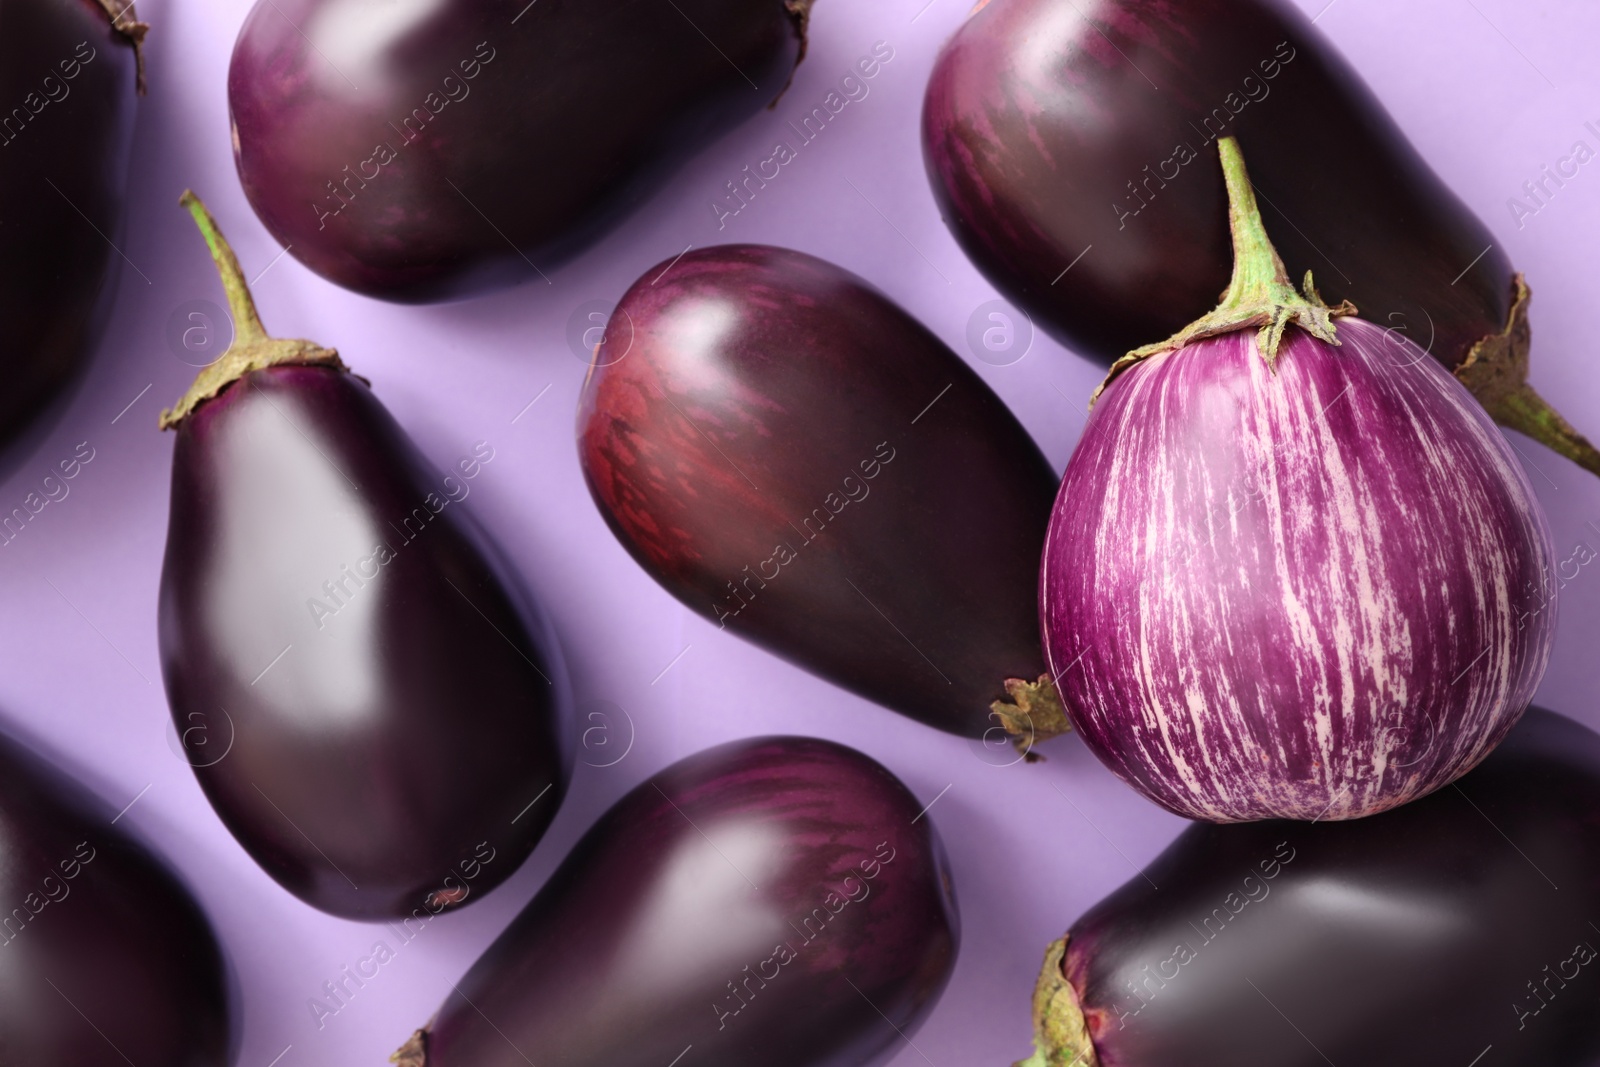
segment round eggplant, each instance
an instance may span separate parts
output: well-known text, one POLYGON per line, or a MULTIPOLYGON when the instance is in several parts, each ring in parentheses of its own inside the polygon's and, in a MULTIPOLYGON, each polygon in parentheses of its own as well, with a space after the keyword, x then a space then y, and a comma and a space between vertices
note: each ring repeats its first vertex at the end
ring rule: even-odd
POLYGON ((260 0, 246 21, 233 53, 228 82, 235 156, 244 191, 266 227, 311 270, 356 292, 402 302, 445 301, 540 277, 610 228, 692 153, 777 99, 803 54, 809 0, 547 0, 513 3, 466 0, 397 4, 389 0, 260 0))
POLYGON ((1222 139, 1238 267, 1219 308, 1167 341, 1135 351, 1114 367, 1064 474, 1043 557, 1039 597, 1047 656, 1069 714, 1089 747, 1121 778, 1178 815, 1221 822, 1268 818, 1354 819, 1408 802, 1451 782, 1480 762, 1528 707, 1546 670, 1555 637, 1554 615, 1539 592, 1557 560, 1547 519, 1513 449, 1463 387, 1412 343, 1320 300, 1307 275, 1304 297, 1291 286, 1263 228, 1236 140, 1222 139))
POLYGON ((608 1067, 859 1067, 881 1063, 902 1048, 937 1000, 953 968, 958 946, 958 917, 942 845, 916 797, 882 766, 852 749, 815 738, 771 737, 729 743, 683 759, 632 790, 595 824, 544 887, 456 986, 436 1017, 392 1058, 403 1067, 506 1067, 511 1064, 604 1064, 608 1067))
POLYGON ((0 320, 6 323, 6 345, 0 357, 7 385, 0 397, 0 443, 14 439, 64 391, 88 360, 110 307, 119 255, 106 236, 120 231, 132 142, 136 92, 144 88, 139 46, 147 27, 138 21, 133 3, 108 0, 0 0, 0 147, 0 233, 0 320))
POLYGON ((645 569, 690 609, 862 696, 941 729, 976 737, 996 728, 990 707, 1010 689, 1018 702, 1004 712, 1023 720, 1061 720, 1043 667, 1036 603, 1038 561, 1057 479, 1036 445, 991 389, 936 337, 862 279, 814 257, 778 248, 736 245, 697 250, 647 272, 623 297, 597 350, 581 401, 578 451, 592 495, 614 533, 645 569))
POLYGON ((550 631, 460 504, 494 451, 483 441, 446 476, 432 469, 363 381, 346 370, 336 353, 306 341, 274 340, 264 334, 235 260, 199 201, 185 194, 224 275, 238 340, 161 423, 177 428, 168 537, 161 581, 159 627, 163 674, 174 721, 206 795, 240 843, 285 888, 315 907, 350 918, 397 917, 458 906, 507 878, 538 842, 563 796, 571 763, 566 676, 550 631))
POLYGON ((206 916, 181 883, 156 857, 115 825, 106 806, 14 740, 0 736, 0 922, 0 1062, 55 1067, 100 1067, 123 1060, 144 1067, 228 1067, 233 1051, 228 971, 206 916))
POLYGON ((1229 279, 1229 236, 1213 141, 1232 134, 1251 147, 1254 179, 1281 232, 1279 246, 1293 278, 1314 267, 1331 302, 1351 299, 1366 319, 1406 335, 1458 375, 1497 420, 1600 474, 1600 454, 1528 386, 1528 289, 1488 230, 1429 168, 1357 75, 1292 5, 1282 0, 1106 0, 1064 4, 1056 0, 994 0, 979 6, 943 50, 929 82, 923 116, 925 156, 936 199, 957 240, 989 280, 1061 342, 1108 363, 1153 338, 1167 336, 1210 309, 1229 279))
POLYGON ((1088 911, 1049 951, 1034 1000, 1037 1053, 1017 1067, 1326 1067, 1327 1063, 1387 1067, 1473 1063, 1518 1067, 1591 1067, 1600 1052, 1600 835, 1600 736, 1560 716, 1534 708, 1485 762, 1453 787, 1389 813, 1345 823, 1264 822, 1238 826, 1193 825, 1142 873, 1088 911))

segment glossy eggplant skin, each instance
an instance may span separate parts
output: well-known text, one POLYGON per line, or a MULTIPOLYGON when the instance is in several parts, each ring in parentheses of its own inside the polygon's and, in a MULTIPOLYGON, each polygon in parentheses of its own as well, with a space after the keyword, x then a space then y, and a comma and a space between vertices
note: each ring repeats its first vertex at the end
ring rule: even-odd
POLYGON ((1506 330, 1513 289, 1511 265, 1486 228, 1427 166, 1354 71, 1291 4, 1277 0, 993 0, 977 9, 946 46, 929 81, 923 115, 925 157, 936 200, 955 237, 986 277, 1054 337, 1080 353, 1109 363, 1132 349, 1168 336, 1213 308, 1232 268, 1226 194, 1217 161, 1216 136, 1234 134, 1246 153, 1268 225, 1292 279, 1314 269, 1318 288, 1330 304, 1351 299, 1365 319, 1399 331, 1454 370, 1477 341, 1506 330))
POLYGON ((370 296, 405 302, 445 301, 541 277, 616 223, 692 153, 775 100, 800 59, 808 0, 550 0, 513 5, 495 0, 448 0, 400 5, 384 0, 259 0, 240 33, 228 78, 236 160, 244 190, 264 224, 302 263, 331 281, 370 296))
POLYGON ((579 454, 591 493, 615 535, 646 570, 691 610, 856 693, 937 728, 976 737, 995 727, 989 711, 1008 678, 1036 679, 1044 672, 1036 604, 1038 565, 1057 479, 1032 439, 989 388, 935 336, 860 278, 814 257, 778 248, 735 244, 690 252, 663 274, 664 263, 644 274, 615 310, 580 402, 579 454))
POLYGON ((1594 1011, 1600 967, 1600 737, 1560 715, 1534 708, 1486 761, 1454 786, 1394 811, 1350 822, 1194 825, 1137 877, 1083 915, 1069 933, 1066 973, 1083 1001, 1101 1067, 1326 1067, 1327 1062, 1385 1067, 1469 1063, 1491 1045, 1493 1062, 1511 1067, 1588 1067, 1600 1053, 1600 1019, 1594 1011))
POLYGON ((635 788, 594 825, 535 898, 468 972, 430 1026, 423 1060, 427 1067, 506 1067, 511 1063, 604 1064, 608 1067, 734 1067, 866 1067, 899 1052, 935 1003, 953 967, 958 946, 958 915, 942 846, 918 799, 885 768, 852 749, 816 738, 768 737, 731 742, 680 761, 635 788))
POLYGON ((250 372, 186 417, 178 427, 159 620, 163 672, 174 721, 206 795, 240 843, 276 881, 311 905, 348 918, 392 918, 460 906, 507 878, 537 843, 562 799, 571 766, 566 676, 549 630, 519 592, 460 502, 493 450, 482 442, 446 476, 433 471, 363 382, 341 369, 288 365, 250 372))
POLYGON ((96 0, 0 0, 0 175, 0 320, 6 324, 0 359, 7 386, 0 394, 0 444, 15 439, 66 389, 87 362, 103 328, 122 261, 108 239, 119 241, 133 131, 137 80, 135 50, 96 0))
POLYGON ((0 930, 0 1062, 65 1067, 101 1067, 117 1060, 108 1043, 138 1067, 228 1067, 233 1052, 228 970, 205 914, 179 881, 155 856, 113 823, 109 808, 16 741, 0 735, 0 900, 5 908, 0 930))

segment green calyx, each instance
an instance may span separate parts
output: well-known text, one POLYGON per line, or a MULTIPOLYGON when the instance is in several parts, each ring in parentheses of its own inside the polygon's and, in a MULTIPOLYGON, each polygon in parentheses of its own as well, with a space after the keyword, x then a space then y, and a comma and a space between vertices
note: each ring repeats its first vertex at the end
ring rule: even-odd
POLYGON ((1043 674, 1035 681, 1017 678, 1007 679, 1004 684, 1009 700, 994 701, 991 705, 991 713, 1012 737, 1013 745, 1031 763, 1044 758, 1033 751, 1033 745, 1071 731, 1071 726, 1059 693, 1048 674, 1043 674))
POLYGON ((264 329, 237 258, 206 207, 192 191, 186 191, 179 201, 192 215, 206 241, 219 271, 234 325, 234 339, 228 350, 217 360, 204 368, 186 393, 173 408, 161 412, 158 424, 161 430, 176 428, 193 410, 250 371, 281 365, 319 365, 347 371, 337 352, 306 340, 271 338, 264 329))
POLYGON ((1324 303, 1313 285, 1311 271, 1306 273, 1302 293, 1296 291, 1265 229, 1237 140, 1230 136, 1217 141, 1229 199, 1229 214, 1234 256, 1233 279, 1216 308, 1166 340, 1131 351, 1116 362, 1090 400, 1090 407, 1121 372, 1149 357, 1180 349, 1195 341, 1257 327, 1258 349, 1270 368, 1274 366, 1285 329, 1292 323, 1327 344, 1339 345, 1333 318, 1356 314, 1356 308, 1347 301, 1331 308, 1324 303))
POLYGON ((1505 329, 1477 341, 1453 373, 1471 391, 1498 424, 1528 436, 1594 474, 1600 474, 1600 452, 1528 384, 1531 332, 1528 315, 1531 292, 1522 273, 1515 273, 1511 283, 1511 304, 1505 329))
POLYGON ((1012 1067, 1099 1067, 1099 1062, 1076 991, 1063 972, 1068 937, 1064 936, 1048 946, 1033 998, 1034 1054, 1017 1062, 1012 1067))

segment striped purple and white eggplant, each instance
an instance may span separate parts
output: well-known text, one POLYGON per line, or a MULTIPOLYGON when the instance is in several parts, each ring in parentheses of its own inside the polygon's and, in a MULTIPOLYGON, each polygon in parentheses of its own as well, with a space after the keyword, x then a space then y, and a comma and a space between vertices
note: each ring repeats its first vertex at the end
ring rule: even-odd
POLYGON ((1234 279, 1219 308, 1167 341, 1127 354, 1102 387, 1058 495, 1044 552, 1041 611, 1049 662, 1072 721, 1092 750, 1125 781, 1174 813, 1209 821, 1356 818, 1395 807, 1454 781, 1488 755, 1527 708, 1547 664, 1554 616, 1539 589, 1554 556, 1547 522, 1507 442, 1463 387, 1410 341, 1319 300, 1308 273, 1303 297, 1294 290, 1264 231, 1236 141, 1224 138, 1219 145, 1229 188, 1236 260, 1234 279))

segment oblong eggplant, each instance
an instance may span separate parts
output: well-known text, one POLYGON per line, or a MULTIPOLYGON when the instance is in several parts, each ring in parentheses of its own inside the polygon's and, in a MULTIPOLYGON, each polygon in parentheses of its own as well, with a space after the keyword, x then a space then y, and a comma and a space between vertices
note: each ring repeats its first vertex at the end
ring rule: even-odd
POLYGON ((1488 230, 1428 167, 1355 72, 1292 4, 1276 0, 1109 0, 1063 5, 1053 0, 996 0, 979 6, 946 46, 928 83, 923 116, 925 158, 936 198, 955 237, 986 277, 1060 342, 1109 363, 1154 338, 1168 336, 1212 308, 1230 273, 1226 202, 1213 142, 1228 134, 1251 146, 1251 168, 1292 278, 1314 269, 1331 304, 1351 299, 1367 320, 1400 331, 1461 377, 1498 422, 1532 437, 1599 474, 1600 454, 1528 387, 1528 289, 1488 230))
POLYGON ((1515 1067, 1589 1067, 1600 1054, 1600 1019, 1593 1007, 1600 974, 1600 736, 1561 716, 1534 708, 1487 760, 1453 787, 1388 813, 1350 823, 1267 822, 1232 826, 1193 825, 1139 876, 1090 909, 1048 953, 1035 1000, 1039 1049, 1019 1067, 1075 1063, 1091 1067, 1325 1067, 1329 1063, 1388 1067, 1483 1062, 1515 1067))
POLYGON ((695 1067, 866 1067, 897 1053, 934 1005, 953 968, 958 946, 958 915, 942 845, 921 804, 888 770, 856 751, 818 738, 770 737, 732 742, 683 759, 630 791, 591 828, 551 879, 461 980, 434 1020, 392 1058, 403 1067, 495 1067, 514 1062, 695 1067))
POLYGON ((1056 481, 1048 461, 996 395, 933 334, 860 278, 814 257, 769 246, 735 245, 696 250, 645 273, 618 304, 584 387, 579 414, 579 456, 593 497, 616 536, 645 569, 691 610, 852 691, 940 729, 979 737, 995 727, 989 707, 1011 687, 1021 701, 1055 692, 1044 675, 1035 594, 1039 561, 1056 481))
POLYGON ((571 763, 566 676, 551 633, 459 503, 494 450, 484 441, 447 476, 434 471, 366 385, 320 345, 266 338, 234 258, 198 199, 185 195, 223 271, 239 340, 162 422, 177 428, 168 537, 161 581, 159 627, 163 673, 172 714, 206 795, 236 838, 274 879, 312 906, 351 918, 396 917, 459 906, 509 877, 542 836, 564 794, 571 763))
POLYGON ((0 320, 6 323, 5 344, 0 356, 8 387, 0 395, 0 443, 14 439, 65 390, 88 360, 109 311, 119 255, 106 236, 120 232, 133 130, 136 92, 144 87, 138 47, 147 27, 138 21, 133 4, 103 0, 5 0, 0 3, 0 106, 10 109, 0 114, 0 206, 0 320))
POLYGON ((0 734, 0 907, 0 1052, 3 1062, 61 1067, 100 1067, 120 1059, 146 1067, 226 1067, 231 1062, 235 1036, 230 1017, 230 976, 206 915, 177 878, 144 846, 115 826, 108 807, 16 741, 0 734))
POLYGON ((552 0, 514 5, 471 0, 399 5, 388 0, 259 0, 241 30, 228 77, 236 163, 245 192, 263 223, 306 266, 337 284, 382 299, 417 303, 457 298, 536 278, 593 241, 636 205, 688 156, 776 99, 803 55, 809 0, 552 0))

